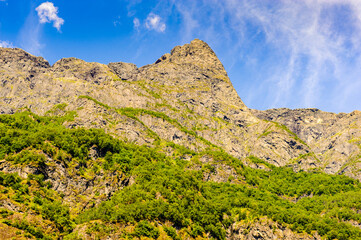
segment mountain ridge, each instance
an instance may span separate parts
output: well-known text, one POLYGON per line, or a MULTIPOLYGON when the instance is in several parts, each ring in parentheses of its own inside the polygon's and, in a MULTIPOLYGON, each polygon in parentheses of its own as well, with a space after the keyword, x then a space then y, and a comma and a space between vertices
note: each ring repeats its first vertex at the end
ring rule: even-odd
MULTIPOLYGON (((248 109, 236 92, 223 66, 211 48, 203 41, 196 39, 190 43, 173 48, 170 53, 165 54, 152 64, 137 68, 134 64, 118 62, 106 65, 97 63, 88 63, 82 60, 74 58, 66 58, 58 61, 51 66, 43 58, 33 56, 20 49, 2 49, 1 56, 2 66, 12 75, 10 69, 23 72, 20 78, 24 79, 24 84, 15 84, 21 92, 26 83, 32 91, 39 84, 38 92, 40 96, 47 97, 46 91, 55 92, 49 100, 53 104, 41 104, 35 112, 43 114, 56 104, 60 104, 63 98, 70 98, 74 105, 80 95, 86 95, 112 107, 118 108, 131 107, 146 109, 150 99, 152 104, 168 106, 160 111, 166 114, 176 114, 173 110, 182 108, 194 113, 196 118, 205 117, 208 123, 210 118, 219 120, 202 127, 217 129, 219 137, 214 138, 211 131, 200 130, 197 134, 226 149, 227 152, 237 157, 243 158, 247 156, 254 155, 271 163, 280 166, 292 164, 295 169, 322 168, 329 168, 322 160, 325 149, 317 150, 315 155, 306 143, 312 141, 306 138, 317 135, 304 134, 300 137, 295 125, 289 124, 290 120, 279 121, 282 125, 273 124, 272 121, 279 122, 272 115, 272 110, 261 111, 248 109), (228 134, 218 126, 226 125, 232 123, 232 135, 228 134), (109 92, 95 90, 94 86, 101 88, 107 88, 109 92), (250 144, 239 146, 239 141, 243 142, 250 141, 250 144), (14 51, 15 57, 11 58, 9 52, 14 51), (292 131, 281 129, 285 125, 292 131), (10 67, 12 60, 18 62, 10 67), (309 156, 304 159, 296 159, 302 156, 309 156), (293 164, 294 161, 301 161, 301 164, 293 164), (57 99, 52 99, 54 95, 58 95, 57 99), (268 132, 271 132, 274 136, 270 137, 268 132), (119 98, 118 92, 124 96, 119 98), (257 133, 249 136, 249 132, 257 133), (30 62, 25 64, 24 59, 30 62), (219 139, 225 140, 219 143, 219 139), (281 147, 275 148, 276 144, 281 147)), ((359 151, 357 146, 346 143, 338 143, 342 145, 338 155, 342 160, 340 164, 332 160, 329 164, 332 169, 326 171, 333 173, 345 170, 345 165, 352 162, 359 151)), ((7 106, 6 101, 13 101, 8 97, 22 94, 6 92, 4 87, 1 94, 3 104, 0 112, 7 113, 2 109, 7 106)), ((29 100, 22 100, 22 105, 14 108, 28 106, 31 110, 35 105, 28 105, 29 100)), ((358 132, 347 137, 347 142, 359 137, 358 132)), ((312 127, 308 126, 309 132, 326 124, 318 125, 313 123, 312 127)), ((201 122, 192 120, 186 127, 193 127, 201 122)), ((317 112, 331 118, 334 114, 322 113, 318 110, 317 112)), ((349 172, 349 176, 358 178, 357 174, 349 172)), ((187 119, 178 115, 177 120, 183 121, 187 119)), ((7 80, 3 80, 1 84, 5 87, 7 80)), ((330 144, 327 139, 322 145, 330 144)), ((296 113, 298 110, 292 110, 288 113, 296 113)), ((293 115, 289 114, 289 118, 296 119, 293 115)), ((175 136, 165 136, 169 140, 175 136)), ((184 139, 187 134, 181 137, 176 139, 184 139)), ((157 107, 150 110, 158 111, 157 107)), ((311 117, 312 111, 307 110, 311 117)), ((345 130, 345 125, 339 127, 345 130)), ((359 117, 353 117, 358 121, 359 117)), ((182 136, 179 132, 176 136, 182 136)), ((152 141, 148 139, 143 142, 152 141)), ((16 75, 10 78, 15 79, 16 75)))
MULTIPOLYGON (((138 68, 135 65, 123 63, 111 63, 107 65, 95 63, 87 63, 82 60, 73 58, 62 59, 56 62, 53 66, 49 66, 46 61, 41 58, 30 57, 23 52, 24 57, 28 57, 30 62, 33 61, 35 65, 31 66, 32 70, 25 70, 32 73, 25 77, 25 82, 29 82, 30 88, 35 86, 35 82, 31 80, 35 74, 41 74, 44 68, 50 69, 50 74, 61 81, 74 81, 81 80, 77 84, 82 81, 90 81, 96 85, 108 83, 117 78, 132 82, 139 82, 144 81, 148 87, 152 84, 159 88, 167 89, 166 99, 177 99, 191 107, 197 109, 196 113, 210 117, 216 117, 221 120, 230 121, 239 126, 252 125, 260 120, 252 113, 261 113, 256 110, 248 110, 234 89, 223 66, 216 56, 212 49, 204 42, 196 39, 189 44, 182 46, 175 47, 170 54, 165 54, 153 64, 148 65, 138 68), (201 96, 202 102, 198 99, 193 96, 197 95, 201 96), (41 64, 36 66, 37 61, 41 64)), ((140 97, 132 95, 134 97, 129 96, 129 100, 126 105, 131 106, 135 106, 143 108, 142 104, 135 104, 131 101, 140 97)), ((273 156, 286 154, 287 150, 280 154, 272 154, 273 148, 266 154, 273 156)), ((299 153, 304 155, 312 151, 304 146, 306 152, 299 153)), ((285 164, 284 160, 276 160, 276 164, 285 164)), ((234 152, 245 151, 236 148, 232 146, 234 152)), ((287 154, 287 158, 295 158, 298 156, 287 154)), ((103 96, 105 105, 108 99, 103 96)), ((154 92, 151 88, 147 94, 154 92)), ((260 117, 261 119, 269 121, 269 119, 260 117)), ((270 123, 263 123, 260 125, 266 125, 270 123)), ((265 155, 260 158, 267 159, 265 155)), ((176 106, 177 102, 170 105, 176 106)), ((81 95, 79 92, 73 95, 81 95)), ((245 133, 238 133, 238 136, 245 133)), ((238 153, 238 157, 243 156, 238 153)), ((21 51, 17 48, 16 52, 21 51)), ((142 100, 143 103, 148 100, 142 100)))
MULTIPOLYGON (((97 217, 97 207, 105 207, 104 202, 117 204, 123 190, 128 191, 141 185, 145 170, 128 175, 129 169, 137 169, 137 165, 120 162, 118 154, 119 149, 136 158, 132 150, 145 159, 153 155, 170 162, 168 168, 174 164, 188 177, 188 172, 199 172, 205 189, 213 183, 228 188, 228 184, 242 192, 246 189, 265 189, 278 201, 306 201, 315 195, 330 191, 333 178, 341 182, 346 181, 345 186, 358 186, 357 183, 337 175, 345 175, 360 181, 361 135, 361 114, 357 111, 347 114, 336 114, 314 109, 273 109, 262 111, 248 108, 236 92, 223 66, 211 48, 203 41, 195 39, 191 43, 176 47, 153 63, 139 68, 133 64, 120 62, 107 64, 90 63, 74 58, 62 58, 51 66, 44 58, 33 56, 20 49, 0 49, 0 111, 2 119, 0 130, 7 134, 7 128, 12 129, 26 136, 35 134, 18 122, 22 119, 39 131, 39 138, 45 141, 26 146, 20 149, 3 153, 0 168, 5 174, 16 174, 25 180, 41 174, 54 197, 53 202, 59 201, 70 206, 69 213, 82 219, 83 223, 88 226, 92 224, 83 211, 87 211, 97 217), (281 181, 274 185, 276 190, 267 188, 267 178, 288 180, 286 176, 297 179, 312 178, 313 171, 325 177, 328 190, 311 184, 309 188, 318 187, 322 189, 294 193, 289 190, 277 190, 277 184, 281 186, 281 181), (64 144, 53 135, 55 130, 78 144, 64 144), (114 172, 107 169, 110 164, 121 164, 114 172), (336 174, 331 177, 320 173, 336 174), (286 169, 294 169, 292 173, 286 169)), ((279 215, 265 210, 256 216, 269 216, 265 219, 251 220, 247 209, 246 219, 252 222, 234 222, 231 228, 221 227, 207 228, 204 222, 194 219, 208 235, 218 238, 252 239, 277 237, 285 239, 320 239, 319 234, 308 230, 305 237, 297 235, 294 225, 281 226, 276 221, 282 221, 279 215), (277 234, 270 232, 273 227, 279 230, 277 234)), ((178 234, 189 237, 197 236, 196 226, 184 223, 178 223, 178 234), (183 225, 192 226, 193 234, 179 232, 183 225)), ((6 209, 21 215, 16 209, 25 207, 17 202, 4 198, 6 209)), ((165 190, 162 194, 154 193, 158 201, 169 190, 165 190)), ((71 226, 58 224, 60 237, 63 225, 73 230, 71 226)), ((154 176, 165 174, 159 170, 154 176)), ((319 228, 312 229, 325 235, 319 228)), ((77 225, 76 231, 81 231, 81 225, 77 225)), ((9 144, 5 149, 11 149, 13 145, 9 144)), ((46 184, 39 180, 39 186, 46 184)), ((243 210, 236 215, 243 216, 243 210)))

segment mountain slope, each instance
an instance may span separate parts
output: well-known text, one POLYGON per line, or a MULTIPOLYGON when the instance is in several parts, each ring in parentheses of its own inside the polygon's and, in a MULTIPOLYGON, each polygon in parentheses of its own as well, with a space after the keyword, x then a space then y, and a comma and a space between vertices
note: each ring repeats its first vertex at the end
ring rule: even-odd
POLYGON ((244 165, 241 161, 221 151, 206 151, 197 153, 173 144, 167 145, 173 154, 169 157, 163 147, 149 147, 126 143, 109 136, 99 129, 65 128, 62 123, 73 120, 71 113, 63 117, 41 117, 29 112, 24 112, 11 115, 0 115, 1 151, 0 176, 1 222, 10 234, 30 238, 49 239, 60 238, 70 239, 119 238, 130 239, 143 236, 164 239, 209 239, 242 239, 246 237, 253 239, 276 237, 286 239, 320 239, 320 235, 329 239, 360 239, 361 231, 358 226, 361 217, 360 212, 361 183, 344 176, 329 175, 321 173, 296 173, 286 167, 279 168, 254 157, 248 159, 254 163, 266 167, 269 171, 253 169, 244 165))
POLYGON ((359 110, 348 114, 342 113, 338 114, 323 112, 317 109, 298 109, 294 110, 286 109, 270 109, 272 110, 261 111, 253 110, 256 116, 265 120, 278 122, 286 126, 308 144, 317 158, 320 160, 320 167, 324 172, 332 174, 344 174, 356 179, 361 180, 360 169, 361 165, 360 161, 361 157, 361 133, 360 129, 361 123, 361 114, 359 110))
POLYGON ((119 62, 107 64, 90 63, 74 58, 61 59, 52 66, 42 58, 33 56, 20 49, 0 48, 0 153, 1 221, 0 234, 29 238, 77 238, 92 239, 149 237, 163 239, 223 238, 232 239, 321 239, 360 239, 361 184, 343 175, 360 180, 360 115, 358 111, 348 114, 335 114, 313 109, 275 109, 260 111, 247 108, 236 92, 222 64, 208 45, 197 39, 188 44, 178 46, 152 64, 138 68, 133 64, 119 62))
MULTIPOLYGON (((57 104, 67 104, 66 111, 77 111, 78 116, 72 126, 98 127, 141 144, 153 142, 158 137, 163 140, 175 142, 197 151, 216 145, 221 147, 234 156, 241 158, 254 155, 280 166, 286 165, 289 160, 306 154, 311 151, 299 138, 279 124, 261 120, 254 116, 243 103, 235 91, 222 65, 208 45, 199 40, 194 40, 191 44, 174 48, 171 53, 163 56, 153 64, 138 69, 131 65, 122 63, 105 65, 85 62, 74 58, 60 60, 51 67, 42 58, 35 58, 18 49, 10 49, 2 50, 3 65, 2 72, 1 113, 12 113, 17 109, 26 107, 38 114, 44 114, 49 111, 57 104), (166 121, 154 114, 146 113, 143 109, 164 113, 172 121, 166 121), (124 108, 133 108, 134 118, 125 113, 124 108), (25 63, 19 67, 17 58, 11 55, 20 56, 25 63), (267 131, 272 131, 272 137, 268 136, 267 131), (153 137, 149 135, 149 131, 155 132, 153 137), (127 80, 120 79, 127 74, 127 80)), ((316 159, 309 157, 301 167, 305 168, 314 167, 316 159)))

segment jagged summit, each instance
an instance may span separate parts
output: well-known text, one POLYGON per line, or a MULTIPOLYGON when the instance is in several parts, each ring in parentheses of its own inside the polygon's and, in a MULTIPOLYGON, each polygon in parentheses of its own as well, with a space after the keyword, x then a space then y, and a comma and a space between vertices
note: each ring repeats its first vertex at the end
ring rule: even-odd
MULTIPOLYGON (((297 231, 317 230, 320 225, 324 236, 327 223, 338 231, 343 227, 344 232, 351 231, 351 225, 335 225, 340 219, 334 219, 332 214, 342 212, 339 198, 360 200, 361 187, 358 181, 342 177, 308 173, 312 171, 346 175, 361 181, 361 113, 357 111, 347 114, 326 113, 316 109, 275 109, 260 111, 247 108, 240 99, 217 56, 205 42, 197 39, 190 43, 176 47, 153 64, 137 68, 134 64, 118 62, 106 65, 73 58, 63 58, 51 66, 42 58, 33 56, 20 49, 0 49, 0 114, 14 114, 0 116, 0 201, 0 239, 19 238, 19 230, 26 230, 40 239, 43 233, 50 234, 46 239, 76 239, 78 233, 86 239, 95 238, 94 229, 100 229, 99 239, 134 238, 133 229, 141 229, 143 221, 136 225, 139 213, 144 212, 149 228, 164 229, 159 239, 167 239, 165 230, 173 229, 169 237, 183 239, 209 238, 216 228, 218 239, 322 239, 318 236, 294 235, 281 221, 297 227, 297 231), (314 206, 330 206, 323 203, 330 193, 335 194, 329 203, 340 206, 327 213, 328 209, 314 213, 314 206), (189 215, 202 220, 203 227, 196 221, 193 226, 181 225, 194 222, 189 215), (6 174, 17 173, 21 178, 6 178, 6 174), (296 174, 286 167, 306 172, 296 174), (49 209, 56 213, 56 219, 49 213, 49 209), (15 234, 3 236, 12 229, 15 234), (102 129, 111 137, 94 129, 102 129), (127 219, 132 212, 135 220, 127 219), (44 228, 35 231, 33 225, 44 228), (79 220, 73 221, 72 216, 79 216, 79 220), (147 212, 150 208, 152 215, 150 219, 147 212), (268 218, 264 220, 257 218, 264 215, 268 218), (127 201, 135 196, 137 201, 127 201), (214 226, 209 228, 211 218, 214 226), (316 199, 315 204, 307 199, 316 199), (176 228, 169 228, 173 223, 176 228)), ((352 231, 359 230, 360 223, 358 214, 356 217, 352 231)), ((354 204, 346 203, 352 212, 354 204)), ((361 230, 359 236, 348 239, 361 239, 361 230)), ((329 235, 328 239, 336 239, 335 235, 329 235)))
POLYGON ((163 94, 167 95, 167 98, 173 99, 177 99, 183 102, 190 102, 193 108, 202 113, 205 109, 213 109, 227 113, 231 110, 247 109, 247 108, 236 92, 222 64, 208 44, 201 40, 195 38, 191 43, 175 47, 168 53, 159 58, 155 63, 138 68, 133 64, 120 62, 107 64, 122 80, 135 81, 144 81, 148 84, 155 84, 164 89, 163 94))
POLYGON ((11 68, 19 70, 25 70, 27 71, 32 70, 35 68, 47 68, 51 67, 49 63, 43 58, 34 56, 19 48, 0 48, 0 67, 5 68, 11 68))
POLYGON ((102 128, 140 144, 152 144, 153 140, 147 134, 147 127, 155 132, 159 137, 196 150, 204 149, 208 145, 188 133, 176 129, 181 125, 194 131, 208 141, 221 147, 227 152, 238 158, 253 155, 279 166, 290 165, 297 169, 320 168, 331 173, 342 172, 354 178, 361 179, 356 170, 361 168, 361 164, 354 160, 360 152, 359 144, 361 137, 360 125, 361 117, 357 112, 347 115, 327 113, 312 109, 297 110, 281 109, 262 111, 248 109, 236 92, 222 64, 212 49, 203 41, 196 39, 188 44, 177 46, 154 63, 138 68, 135 64, 122 62, 105 64, 88 62, 75 58, 65 58, 58 61, 52 66, 41 57, 36 57, 20 49, 0 48, 0 113, 13 113, 24 107, 42 116, 59 104, 67 104, 67 111, 76 111, 79 116, 71 126, 95 127, 102 128), (139 116, 141 123, 102 109, 105 105, 109 109, 134 108, 141 112, 145 109, 163 113, 179 121, 179 125, 175 126, 160 122, 154 117, 139 116), (88 99, 93 99, 104 105, 96 106, 88 99), (285 124, 289 130, 283 128, 274 122, 285 124), (114 118, 109 125, 108 118, 114 118))
POLYGON ((157 64, 163 62, 168 62, 178 64, 191 64, 196 65, 200 67, 209 71, 216 72, 222 75, 227 76, 227 74, 222 63, 220 61, 214 52, 207 43, 203 41, 198 39, 194 39, 191 43, 181 46, 177 46, 172 49, 170 55, 169 53, 165 54, 155 62, 157 64))

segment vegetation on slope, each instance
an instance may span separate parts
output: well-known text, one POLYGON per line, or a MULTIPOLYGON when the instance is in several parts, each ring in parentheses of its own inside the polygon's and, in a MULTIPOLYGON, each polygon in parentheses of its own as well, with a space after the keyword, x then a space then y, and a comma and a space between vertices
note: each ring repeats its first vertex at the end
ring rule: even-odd
MULTIPOLYGON (((70 121, 74 115, 70 113, 62 117, 41 117, 28 112, 11 115, 0 115, 0 158, 14 166, 31 166, 43 170, 36 174, 22 178, 14 173, 0 172, 0 199, 13 206, 11 210, 3 205, 0 209, 1 222, 21 230, 19 234, 42 239, 51 239, 63 237, 73 238, 77 237, 77 226, 89 225, 88 233, 100 236, 107 234, 116 234, 120 237, 131 238, 144 236, 156 239, 162 234, 166 234, 172 239, 180 239, 186 236, 225 239, 227 229, 236 222, 251 222, 261 217, 265 216, 298 232, 318 233, 327 239, 361 239, 361 229, 351 225, 361 221, 361 183, 345 176, 329 175, 318 172, 302 172, 296 173, 285 167, 279 168, 268 164, 270 172, 247 167, 238 159, 232 157, 221 151, 210 151, 195 153, 171 143, 167 147, 173 147, 176 154, 168 157, 162 149, 125 143, 108 135, 99 129, 67 129, 61 124, 65 121, 70 121), (75 168, 80 175, 93 161, 88 150, 95 146, 103 160, 99 166, 104 172, 115 171, 134 177, 135 182, 119 190, 108 200, 75 215, 70 214, 73 206, 64 204, 62 193, 54 191, 49 180, 43 173, 52 160, 65 163, 69 169, 71 160, 79 165, 75 168), (216 174, 215 169, 218 165, 227 165, 232 167, 237 175, 237 181, 231 178, 226 182, 217 182, 205 181, 205 173, 216 174), (213 160, 203 165, 199 160, 203 155, 213 160), (183 155, 192 155, 191 160, 184 160, 183 155)), ((249 157, 252 162, 263 163, 260 159, 249 157)))
POLYGON ((149 130, 151 135, 156 138, 155 139, 159 140, 159 136, 145 125, 137 116, 142 115, 148 115, 154 117, 159 118, 173 125, 183 132, 192 136, 193 136, 209 146, 212 147, 220 149, 220 148, 206 139, 198 135, 195 131, 187 129, 187 128, 183 126, 175 119, 170 118, 169 116, 164 113, 160 112, 156 112, 151 110, 139 108, 133 108, 129 107, 121 108, 113 108, 89 96, 79 96, 79 98, 82 98, 90 100, 99 105, 107 109, 113 109, 119 113, 137 121, 147 128, 148 132, 149 130))

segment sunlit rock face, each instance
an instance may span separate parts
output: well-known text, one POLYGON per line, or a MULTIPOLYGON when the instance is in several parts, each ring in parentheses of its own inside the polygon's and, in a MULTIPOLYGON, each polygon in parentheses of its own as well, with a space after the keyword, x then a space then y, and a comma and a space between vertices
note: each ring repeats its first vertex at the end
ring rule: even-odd
POLYGON ((69 127, 102 128, 117 137, 140 144, 154 144, 155 138, 149 134, 147 129, 151 130, 161 139, 174 142, 196 151, 201 151, 211 147, 218 146, 230 154, 240 159, 253 155, 277 166, 290 166, 297 170, 317 169, 334 174, 344 174, 360 180, 358 172, 360 168, 361 120, 360 112, 356 111, 349 114, 338 114, 323 112, 316 109, 275 109, 260 111, 247 108, 236 92, 223 66, 211 48, 203 41, 195 39, 191 43, 176 47, 151 64, 139 68, 133 64, 119 62, 106 65, 98 63, 90 63, 74 58, 61 59, 52 66, 42 58, 33 56, 20 49, 0 48, 0 113, 13 113, 27 108, 40 115, 53 114, 62 114, 62 111, 52 111, 58 104, 66 104, 64 111, 75 111, 77 115, 74 121, 65 123, 69 127), (136 120, 118 110, 125 108, 143 109, 136 120), (171 119, 171 122, 143 110, 161 113, 171 119))

